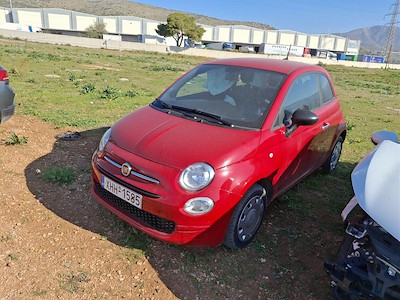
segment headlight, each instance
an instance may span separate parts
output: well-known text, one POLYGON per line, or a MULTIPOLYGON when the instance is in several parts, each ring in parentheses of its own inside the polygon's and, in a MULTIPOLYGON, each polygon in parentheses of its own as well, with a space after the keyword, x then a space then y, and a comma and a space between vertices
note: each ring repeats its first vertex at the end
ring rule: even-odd
POLYGON ((213 179, 215 174, 214 170, 211 166, 206 163, 201 162, 197 163, 191 165, 182 171, 179 179, 179 183, 182 188, 189 191, 196 191, 201 189, 207 186, 213 179))
POLYGON ((103 151, 110 137, 111 133, 111 128, 109 128, 103 135, 100 141, 98 149, 100 153, 103 151))
POLYGON ((185 212, 186 212, 193 215, 197 215, 204 214, 210 211, 214 207, 214 203, 210 198, 202 197, 197 197, 199 198, 194 198, 189 200, 185 203, 183 208, 185 212))

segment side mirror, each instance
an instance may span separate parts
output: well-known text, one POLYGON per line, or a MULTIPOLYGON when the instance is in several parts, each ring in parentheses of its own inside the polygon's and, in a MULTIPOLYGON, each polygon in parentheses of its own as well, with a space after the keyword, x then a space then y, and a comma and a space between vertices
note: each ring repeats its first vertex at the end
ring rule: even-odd
POLYGON ((286 137, 290 136, 297 128, 299 126, 306 126, 315 124, 318 120, 318 116, 316 114, 312 112, 307 110, 297 109, 293 114, 291 117, 291 125, 287 127, 285 133, 286 137))
POLYGON ((292 117, 292 124, 294 124, 298 126, 305 125, 311 125, 315 124, 318 120, 318 116, 314 113, 308 110, 297 109, 293 114, 292 117))
POLYGON ((393 142, 398 142, 398 136, 396 133, 389 131, 376 131, 378 132, 374 132, 371 137, 371 141, 376 145, 380 143, 385 140, 389 140, 393 142))

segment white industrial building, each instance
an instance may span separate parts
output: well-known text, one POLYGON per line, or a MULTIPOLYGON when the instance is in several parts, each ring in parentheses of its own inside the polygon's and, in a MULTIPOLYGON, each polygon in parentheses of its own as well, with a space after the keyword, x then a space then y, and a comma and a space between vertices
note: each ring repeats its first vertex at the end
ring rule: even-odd
MULTIPOLYGON (((104 22, 108 32, 107 39, 135 42, 152 43, 152 44, 165 43, 165 39, 157 35, 155 31, 160 22, 152 20, 130 16, 97 16, 63 9, 35 8, 10 8, 0 7, 0 24, 9 23, 39 27, 45 32, 57 34, 82 36, 86 28, 98 22, 104 22)), ((205 30, 202 40, 202 44, 231 43, 236 50, 244 46, 267 53, 266 51, 276 51, 280 49, 284 51, 290 51, 295 55, 302 55, 306 53, 322 57, 328 53, 335 53, 341 55, 357 56, 359 52, 360 42, 333 35, 324 35, 308 34, 285 30, 264 30, 240 25, 222 26, 209 26, 200 24, 205 30)))

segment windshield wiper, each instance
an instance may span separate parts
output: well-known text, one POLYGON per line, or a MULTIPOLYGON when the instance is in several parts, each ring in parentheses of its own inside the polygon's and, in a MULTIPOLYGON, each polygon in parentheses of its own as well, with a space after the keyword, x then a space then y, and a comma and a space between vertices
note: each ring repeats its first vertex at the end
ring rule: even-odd
POLYGON ((203 116, 208 117, 214 120, 215 120, 221 124, 228 126, 233 127, 233 124, 225 120, 220 116, 206 112, 191 108, 184 107, 173 105, 169 107, 172 109, 184 111, 203 116))
POLYGON ((157 98, 155 101, 159 103, 164 107, 162 108, 171 109, 171 106, 163 101, 157 98))

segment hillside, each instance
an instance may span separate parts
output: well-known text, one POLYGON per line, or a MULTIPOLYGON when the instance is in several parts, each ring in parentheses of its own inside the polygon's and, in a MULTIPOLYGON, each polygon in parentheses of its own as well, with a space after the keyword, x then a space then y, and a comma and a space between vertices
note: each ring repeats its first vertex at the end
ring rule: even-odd
MULTIPOLYGON (((102 16, 133 16, 160 21, 166 21, 168 15, 176 11, 156 7, 126 0, 70 0, 66 1, 60 0, 12 0, 12 4, 14 8, 58 8, 102 16)), ((229 20, 222 20, 201 15, 187 13, 194 17, 197 23, 211 26, 224 25, 243 25, 263 29, 263 30, 274 29, 272 26, 255 22, 241 22, 229 20)), ((6 7, 10 7, 10 0, 0 0, 0 6, 6 7)))
MULTIPOLYGON (((388 27, 384 26, 373 26, 371 27, 367 27, 353 30, 349 32, 345 33, 334 33, 337 35, 345 37, 356 40, 361 40, 363 48, 367 48, 372 51, 378 52, 384 50, 388 33, 388 27)), ((400 27, 398 27, 395 32, 394 45, 394 51, 400 51, 400 27)))

